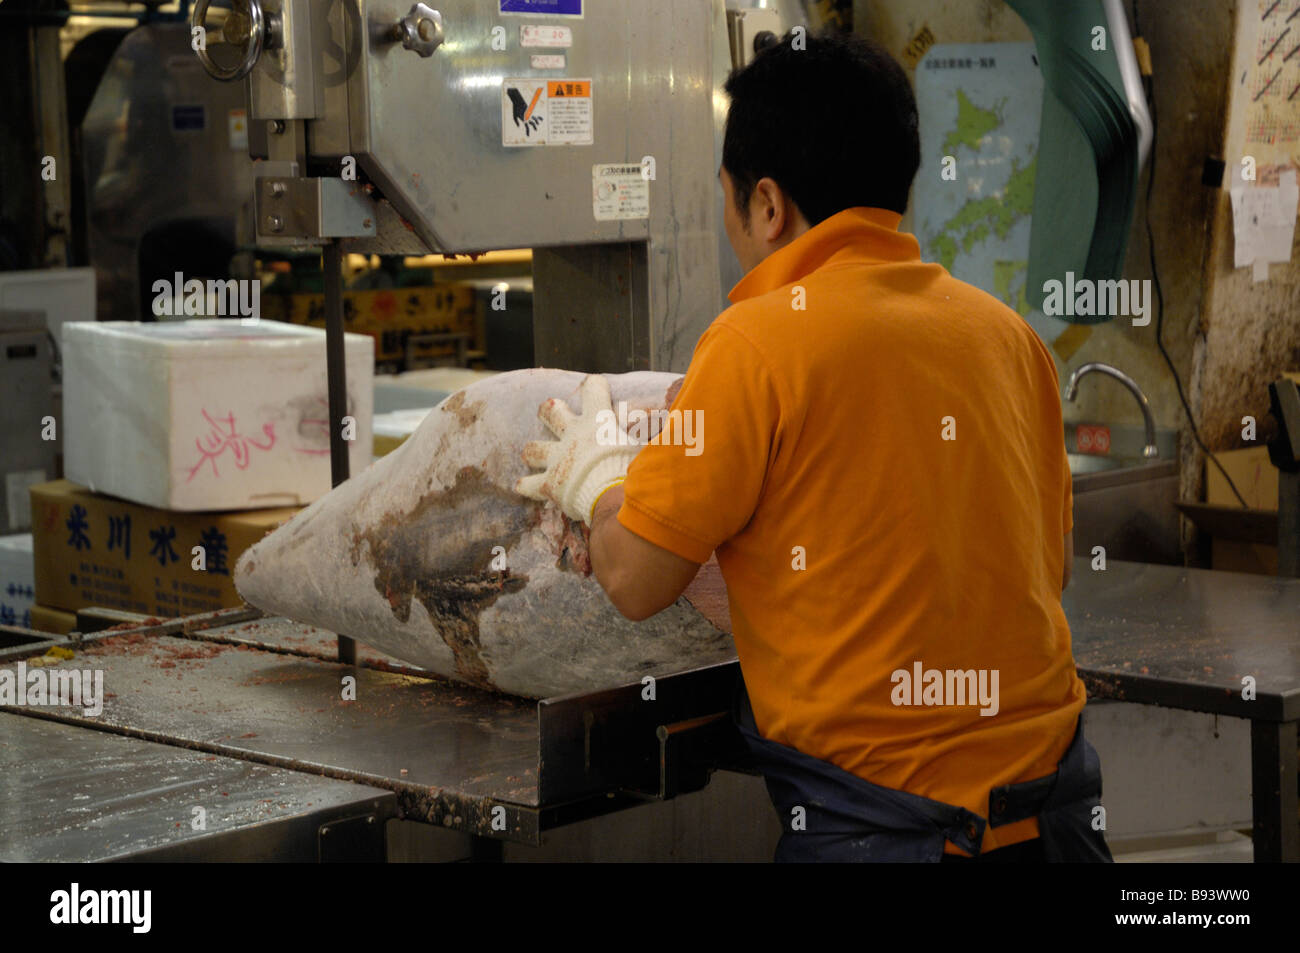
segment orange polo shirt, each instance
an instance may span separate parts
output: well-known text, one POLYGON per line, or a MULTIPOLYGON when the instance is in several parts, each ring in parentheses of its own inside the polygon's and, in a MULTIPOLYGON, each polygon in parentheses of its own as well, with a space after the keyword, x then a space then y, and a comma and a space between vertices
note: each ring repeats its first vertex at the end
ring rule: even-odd
MULTIPOLYGON (((669 427, 631 463, 618 518, 629 531, 682 557, 702 564, 715 550, 727 585, 735 643, 759 730, 767 738, 824 760, 876 784, 960 806, 988 818, 990 788, 1049 775, 1064 754, 1085 701, 1060 600, 1065 534, 1071 527, 1071 488, 1055 365, 1036 333, 1013 310, 935 264, 922 263, 915 237, 898 231, 899 214, 855 207, 832 216, 763 261, 730 292, 732 304, 700 338, 674 408, 693 415, 694 433, 669 427)), ((985 831, 982 851, 1036 837, 1037 819, 985 831)))

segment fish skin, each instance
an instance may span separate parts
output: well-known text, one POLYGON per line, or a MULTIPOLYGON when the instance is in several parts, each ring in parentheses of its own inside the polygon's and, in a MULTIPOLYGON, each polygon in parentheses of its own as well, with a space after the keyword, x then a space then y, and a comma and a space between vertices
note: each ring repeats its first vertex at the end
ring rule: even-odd
MULTIPOLYGON (((401 446, 311 505, 246 551, 235 564, 234 583, 246 602, 264 611, 345 634, 404 661, 471 685, 536 699, 631 683, 736 657, 731 635, 697 610, 685 596, 649 620, 633 623, 616 611, 592 574, 584 532, 550 503, 539 503, 514 493, 515 481, 531 471, 519 456, 526 441, 554 439, 536 414, 547 398, 560 397, 577 413, 582 373, 539 368, 506 373, 479 381, 441 402, 401 446), (506 571, 492 569, 496 546, 504 549, 506 571)), ((681 377, 656 371, 607 376, 614 405, 626 400, 629 409, 664 409, 667 390, 681 377)))

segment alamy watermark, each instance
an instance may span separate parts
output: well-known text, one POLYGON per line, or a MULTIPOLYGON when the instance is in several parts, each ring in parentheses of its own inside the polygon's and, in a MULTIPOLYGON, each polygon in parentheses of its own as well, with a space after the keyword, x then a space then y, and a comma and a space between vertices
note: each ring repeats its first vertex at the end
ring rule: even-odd
POLYGON ((1086 278, 1076 279, 1073 272, 1066 272, 1064 281, 1049 279, 1042 284, 1045 297, 1042 309, 1045 315, 1056 317, 1084 316, 1107 317, 1132 316, 1132 326, 1141 327, 1150 324, 1152 303, 1152 282, 1147 279, 1093 281, 1086 278))
POLYGON ((209 279, 205 281, 195 278, 185 279, 181 272, 175 272, 174 280, 160 279, 153 282, 152 289, 155 296, 152 303, 152 312, 157 317, 191 317, 214 316, 225 317, 236 316, 256 320, 260 318, 260 279, 209 279))
POLYGON ((19 661, 13 669, 0 669, 0 706, 29 707, 81 707, 85 717, 96 717, 102 713, 104 697, 103 686, 103 671, 99 669, 69 669, 54 667, 34 667, 29 670, 25 662, 19 661))
POLYGON ((999 670, 974 669, 962 670, 925 669, 921 661, 914 661, 911 670, 897 669, 891 675, 891 702, 896 706, 980 706, 980 716, 995 716, 999 709, 999 670))
POLYGON ((703 430, 703 410, 662 409, 647 411, 639 409, 629 410, 626 401, 619 401, 616 410, 601 410, 596 415, 597 426, 596 439, 600 446, 620 446, 643 445, 649 442, 653 434, 658 434, 663 445, 684 446, 686 456, 699 456, 702 452, 703 430))
POLYGON ((68 890, 56 890, 50 895, 51 907, 49 917, 51 923, 62 925, 92 924, 97 925, 131 925, 133 933, 149 933, 151 928, 151 890, 145 889, 99 890, 81 889, 79 883, 73 882, 68 890))

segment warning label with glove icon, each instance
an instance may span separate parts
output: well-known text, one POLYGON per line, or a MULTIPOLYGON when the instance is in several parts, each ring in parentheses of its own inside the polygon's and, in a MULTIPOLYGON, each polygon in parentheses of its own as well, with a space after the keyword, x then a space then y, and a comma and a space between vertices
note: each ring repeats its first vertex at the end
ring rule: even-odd
POLYGON ((502 87, 502 142, 504 146, 593 145, 593 107, 590 79, 504 79, 502 87))

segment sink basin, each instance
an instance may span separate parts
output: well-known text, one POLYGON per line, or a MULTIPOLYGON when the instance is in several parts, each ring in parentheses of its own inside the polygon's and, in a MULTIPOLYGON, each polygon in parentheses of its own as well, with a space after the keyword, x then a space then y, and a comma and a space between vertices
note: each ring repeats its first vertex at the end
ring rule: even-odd
POLYGON ((1108 456, 1068 453, 1072 479, 1075 555, 1095 556, 1097 547, 1104 549, 1107 558, 1181 565, 1180 525, 1175 503, 1178 497, 1178 465, 1174 458, 1145 459, 1128 455, 1108 456))
POLYGON ((1144 461, 1130 460, 1125 458, 1073 453, 1067 453, 1070 470, 1072 475, 1087 474, 1119 469, 1129 466, 1139 466, 1144 461))
POLYGON ((1065 423, 1064 434, 1072 485, 1075 551, 1076 556, 1095 556, 1099 546, 1109 559, 1182 565, 1181 518, 1175 505, 1179 495, 1179 475, 1177 431, 1156 429, 1156 442, 1160 454, 1153 459, 1142 456, 1147 437, 1142 425, 1065 423), (1103 435, 1111 451, 1106 456, 1075 452, 1082 445, 1091 445, 1103 435))

